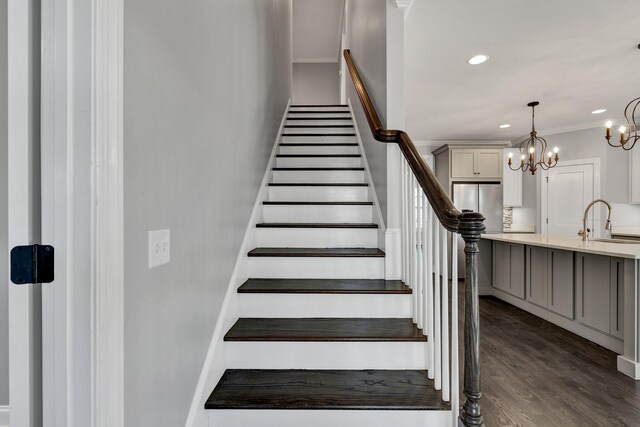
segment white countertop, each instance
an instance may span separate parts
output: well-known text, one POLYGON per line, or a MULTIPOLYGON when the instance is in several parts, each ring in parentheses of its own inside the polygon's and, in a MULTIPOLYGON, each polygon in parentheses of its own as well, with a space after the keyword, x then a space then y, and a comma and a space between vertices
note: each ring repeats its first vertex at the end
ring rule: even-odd
POLYGON ((533 234, 483 234, 482 239, 537 246, 558 249, 616 257, 636 259, 640 259, 640 242, 637 244, 613 243, 591 241, 583 242, 579 236, 559 235, 533 234))

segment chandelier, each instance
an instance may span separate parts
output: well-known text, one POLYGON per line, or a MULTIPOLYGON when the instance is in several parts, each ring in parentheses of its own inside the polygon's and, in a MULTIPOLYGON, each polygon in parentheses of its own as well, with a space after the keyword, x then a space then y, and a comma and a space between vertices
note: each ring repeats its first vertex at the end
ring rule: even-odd
POLYGON ((521 170, 524 172, 530 171, 533 176, 539 168, 547 170, 557 165, 559 158, 558 151, 558 147, 554 147, 553 152, 547 150, 547 142, 544 138, 538 137, 535 128, 535 107, 539 105, 539 102, 530 102, 527 106, 532 108, 532 129, 529 137, 521 142, 519 146, 520 156, 520 163, 519 167, 513 167, 513 153, 509 153, 508 164, 510 169, 516 171, 521 170))
POLYGON ((636 111, 640 103, 640 98, 636 98, 627 105, 624 111, 624 115, 628 126, 620 126, 619 130, 620 138, 619 143, 612 143, 611 138, 612 140, 611 129, 613 124, 610 120, 606 124, 606 135, 605 137, 608 143, 611 147, 622 148, 627 151, 631 150, 633 148, 640 137, 638 134, 638 125, 636 122, 636 111))

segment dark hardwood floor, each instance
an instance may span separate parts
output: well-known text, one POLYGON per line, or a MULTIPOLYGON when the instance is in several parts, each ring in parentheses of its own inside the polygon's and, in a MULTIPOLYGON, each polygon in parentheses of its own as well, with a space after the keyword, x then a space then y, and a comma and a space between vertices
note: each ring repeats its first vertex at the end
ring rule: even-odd
MULTIPOLYGON (((581 426, 640 426, 640 383, 616 371, 616 354, 517 308, 492 297, 482 297, 480 301, 482 404, 486 426, 560 426, 564 427, 581 426)), ((460 327, 462 323, 463 299, 460 303, 460 327)))

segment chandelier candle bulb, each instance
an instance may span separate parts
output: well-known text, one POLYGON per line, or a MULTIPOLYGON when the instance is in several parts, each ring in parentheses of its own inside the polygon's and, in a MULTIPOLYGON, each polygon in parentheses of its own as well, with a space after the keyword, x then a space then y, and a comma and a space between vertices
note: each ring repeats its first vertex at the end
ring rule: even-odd
POLYGON ((640 104, 640 97, 634 99, 628 104, 624 110, 624 116, 629 127, 622 126, 619 128, 620 136, 620 142, 618 143, 611 141, 611 130, 613 123, 612 121, 606 121, 606 130, 605 138, 609 146, 616 148, 622 148, 626 151, 633 149, 636 143, 640 138, 638 131, 640 127, 637 122, 636 113, 640 104))

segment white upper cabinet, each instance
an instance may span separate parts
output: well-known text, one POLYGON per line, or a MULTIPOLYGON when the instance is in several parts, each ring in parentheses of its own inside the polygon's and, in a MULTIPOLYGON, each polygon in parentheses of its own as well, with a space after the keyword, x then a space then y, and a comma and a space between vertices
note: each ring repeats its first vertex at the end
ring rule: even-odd
POLYGON ((514 164, 519 164, 519 160, 520 153, 518 148, 505 148, 503 151, 503 160, 502 164, 503 170, 503 203, 504 207, 521 207, 523 202, 523 172, 519 170, 517 171, 512 171, 508 165, 508 157, 509 153, 513 153, 514 164))
POLYGON ((455 179, 468 178, 481 178, 485 179, 489 178, 502 179, 502 150, 498 149, 451 149, 451 178, 455 179))
POLYGON ((640 143, 638 143, 629 153, 631 157, 630 162, 630 203, 635 204, 640 204, 640 143))

